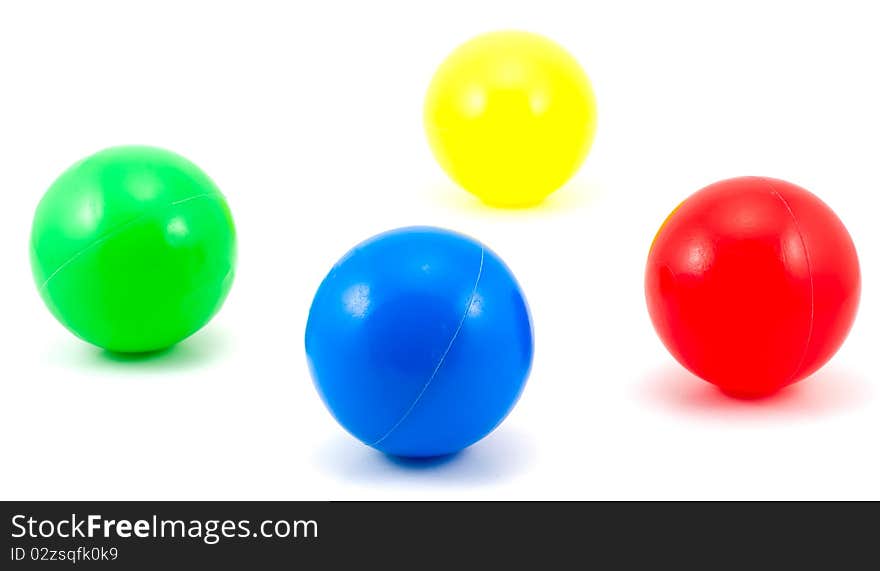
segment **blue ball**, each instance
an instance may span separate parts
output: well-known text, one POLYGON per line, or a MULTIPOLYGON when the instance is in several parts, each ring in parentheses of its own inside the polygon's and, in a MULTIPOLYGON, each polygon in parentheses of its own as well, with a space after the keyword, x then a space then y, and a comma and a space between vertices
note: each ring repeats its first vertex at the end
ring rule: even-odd
POLYGON ((500 424, 518 400, 530 371, 533 354, 533 330, 525 297, 511 272, 495 253, 471 238, 446 230, 428 227, 412 227, 390 231, 366 240, 347 253, 332 269, 318 289, 310 309, 305 338, 310 371, 322 399, 340 424, 361 441, 388 454, 410 457, 428 457, 454 453, 480 440, 500 424))

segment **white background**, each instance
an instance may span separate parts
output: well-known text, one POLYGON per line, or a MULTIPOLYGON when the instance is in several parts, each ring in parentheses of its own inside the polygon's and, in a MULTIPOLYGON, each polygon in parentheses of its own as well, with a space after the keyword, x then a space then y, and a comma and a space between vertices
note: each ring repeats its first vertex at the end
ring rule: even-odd
POLYGON ((0 498, 19 499, 850 498, 880 499, 880 405, 877 386, 880 154, 880 16, 873 2, 692 1, 276 2, 121 2, 12 0, 0 4, 0 352, 0 498), (537 331, 534 369, 522 401, 498 431, 458 456, 438 462, 395 462, 353 440, 332 420, 314 391, 304 362, 303 332, 311 297, 327 270, 350 246, 379 231, 410 224, 433 224, 464 231, 486 242, 510 264, 529 297, 537 331), (754 402, 733 401, 682 370, 661 346, 648 319, 641 286, 650 240, 667 213, 688 194, 715 180, 747 173, 781 177, 811 189, 832 206, 847 225, 860 251, 864 284, 861 311, 847 344, 824 370, 773 398, 754 402), (161 145, 187 156, 212 175, 230 201, 241 238, 237 281, 223 311, 205 330, 164 355, 136 362, 121 361, 78 341, 52 319, 32 284, 27 254, 30 222, 40 195, 66 166, 103 147, 129 143, 161 145), (578 175, 540 208, 513 212, 487 209, 449 182, 432 158, 421 129, 421 105, 431 74, 451 49, 475 34, 506 27, 542 32, 570 49, 591 76, 601 110, 596 145, 578 175))

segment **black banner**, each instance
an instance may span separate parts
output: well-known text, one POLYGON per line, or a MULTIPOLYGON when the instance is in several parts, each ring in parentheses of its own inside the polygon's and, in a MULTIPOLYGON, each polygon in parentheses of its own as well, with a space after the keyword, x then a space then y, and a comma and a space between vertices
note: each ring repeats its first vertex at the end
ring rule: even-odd
POLYGON ((335 569, 354 564, 367 568, 433 568, 443 560, 458 569, 470 568, 471 557, 479 556, 497 565, 505 561, 522 567, 524 556, 539 557, 548 569, 582 567, 605 562, 619 568, 647 569, 663 563, 691 563, 706 570, 738 563, 761 568, 772 563, 788 569, 798 559, 829 568, 877 568, 877 504, 628 503, 408 502, 14 502, 2 504, 4 544, 2 569, 42 567, 56 568, 207 568, 269 569, 309 564, 310 568, 335 569))

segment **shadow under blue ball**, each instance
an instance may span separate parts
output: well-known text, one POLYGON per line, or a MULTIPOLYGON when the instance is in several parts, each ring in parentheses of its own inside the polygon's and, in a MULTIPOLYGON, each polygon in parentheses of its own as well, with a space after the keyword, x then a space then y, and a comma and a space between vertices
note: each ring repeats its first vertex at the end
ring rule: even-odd
POLYGON ((466 236, 438 228, 414 227, 394 230, 369 239, 355 247, 336 264, 319 287, 312 304, 306 329, 305 345, 311 372, 321 397, 340 424, 364 443, 389 454, 410 457, 428 457, 454 453, 485 437, 507 416, 519 397, 527 379, 533 356, 532 324, 522 291, 508 268, 492 251, 466 236))

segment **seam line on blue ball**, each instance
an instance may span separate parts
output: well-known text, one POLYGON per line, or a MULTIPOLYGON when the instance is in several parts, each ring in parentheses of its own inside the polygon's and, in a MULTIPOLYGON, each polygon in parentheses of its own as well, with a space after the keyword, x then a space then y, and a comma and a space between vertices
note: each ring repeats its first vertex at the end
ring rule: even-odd
POLYGON ((407 419, 418 404, 437 375, 462 329, 467 318, 472 304, 477 292, 481 280, 485 257, 485 248, 481 246, 481 255, 479 267, 473 288, 469 296, 463 313, 458 325, 432 373, 416 397, 408 408, 397 422, 377 440, 369 444, 369 446, 376 446, 386 439, 407 419))

